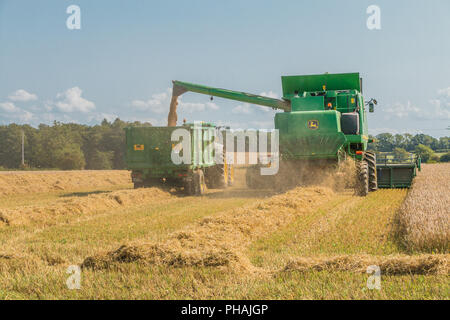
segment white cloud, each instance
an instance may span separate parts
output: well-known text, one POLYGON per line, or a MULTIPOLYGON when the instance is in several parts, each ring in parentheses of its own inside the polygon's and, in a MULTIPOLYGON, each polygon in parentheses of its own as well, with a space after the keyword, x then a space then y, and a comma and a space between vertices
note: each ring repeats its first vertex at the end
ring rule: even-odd
POLYGON ((257 129, 270 129, 274 128, 274 120, 272 119, 273 120, 257 121, 252 121, 248 124, 251 124, 249 125, 257 129))
POLYGON ((18 119, 23 122, 28 122, 32 120, 34 116, 34 114, 28 111, 24 110, 22 110, 17 116, 18 119))
POLYGON ((0 103, 0 109, 1 109, 5 112, 11 113, 20 110, 20 109, 15 106, 14 103, 10 102, 3 102, 5 103, 0 103))
POLYGON ((437 91, 439 96, 446 97, 446 98, 450 98, 450 87, 442 89, 441 89, 437 91))
POLYGON ((437 91, 438 95, 436 99, 429 100, 432 106, 430 112, 433 116, 434 119, 441 119, 445 120, 450 119, 450 87, 442 89, 441 89, 437 91))
POLYGON ((57 107, 56 108, 63 112, 77 112, 77 111, 85 113, 89 112, 95 109, 95 104, 92 102, 87 100, 82 97, 82 90, 78 87, 74 87, 69 89, 62 93, 58 93, 56 97, 57 101, 53 104, 57 107))
POLYGON ((237 105, 237 106, 233 108, 231 112, 235 114, 251 114, 252 112, 250 105, 251 104, 245 103, 243 104, 237 105))
MULTIPOLYGON (((144 111, 149 111, 153 112, 157 114, 163 114, 168 113, 170 106, 170 102, 172 94, 172 89, 168 88, 165 92, 153 94, 150 99, 146 100, 134 100, 131 102, 131 106, 139 110, 144 111)), ((202 103, 183 102, 181 95, 178 99, 178 107, 180 111, 184 111, 190 113, 203 111, 208 110, 218 110, 219 106, 212 102, 202 103)))
POLYGON ((24 102, 29 101, 34 101, 38 99, 37 95, 33 94, 28 92, 23 89, 18 89, 20 90, 17 90, 8 96, 9 99, 13 101, 20 101, 24 102))
MULTIPOLYGON (((218 110, 219 106, 216 104, 212 102, 202 103, 195 103, 185 102, 181 101, 181 98, 179 96, 178 101, 179 102, 178 106, 180 110, 185 111, 189 113, 198 112, 208 110, 218 110)), ((168 107, 167 110, 168 112, 168 107)))
MULTIPOLYGON (((254 110, 261 110, 267 113, 273 110, 269 107, 263 106, 258 105, 252 105, 248 103, 244 103, 238 105, 232 109, 232 113, 237 114, 252 114, 254 110), (255 108, 251 107, 255 106, 255 108)), ((263 92, 258 95, 262 96, 267 97, 275 99, 278 99, 278 94, 277 94, 272 91, 268 91, 270 92, 263 92)))
POLYGON ((170 103, 172 89, 168 88, 165 92, 153 94, 150 99, 146 100, 133 100, 130 105, 142 111, 151 111, 158 114, 168 112, 169 107, 170 103))
POLYGON ((405 104, 398 102, 391 106, 385 109, 386 115, 385 119, 386 118, 387 120, 393 117, 400 118, 400 119, 409 117, 410 116, 415 116, 417 117, 422 111, 421 109, 417 107, 412 105, 410 101, 409 101, 405 104))
POLYGON ((263 92, 259 95, 271 98, 278 99, 278 94, 273 92, 274 91, 268 91, 270 92, 265 93, 267 92, 263 92))
POLYGON ((5 103, 0 103, 0 109, 4 111, 5 112, 4 114, 0 114, 0 119, 2 118, 8 122, 12 120, 13 121, 17 122, 24 123, 28 122, 33 119, 34 115, 30 112, 17 107, 11 102, 3 102, 5 103))
POLYGON ((388 120, 392 118, 397 118, 401 119, 414 118, 420 120, 450 120, 450 87, 443 89, 437 90, 437 98, 429 100, 429 105, 424 108, 420 107, 414 105, 409 101, 405 104, 398 102, 391 106, 385 109, 386 113, 385 119, 388 120))

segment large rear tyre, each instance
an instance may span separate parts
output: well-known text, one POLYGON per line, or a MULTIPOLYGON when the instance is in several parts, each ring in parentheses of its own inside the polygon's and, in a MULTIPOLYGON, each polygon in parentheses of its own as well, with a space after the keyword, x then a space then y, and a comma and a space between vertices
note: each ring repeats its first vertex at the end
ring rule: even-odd
POLYGON ((218 189, 222 189, 226 188, 227 184, 227 177, 226 173, 224 169, 224 165, 219 164, 214 166, 206 168, 204 174, 207 187, 213 189, 217 188, 218 189))
POLYGON ((371 152, 366 152, 364 155, 364 159, 368 164, 369 185, 369 191, 372 192, 377 190, 378 188, 377 180, 376 161, 376 157, 375 153, 371 152))
POLYGON ((357 173, 356 194, 359 196, 367 196, 369 192, 369 172, 368 163, 365 161, 358 161, 357 164, 357 173))

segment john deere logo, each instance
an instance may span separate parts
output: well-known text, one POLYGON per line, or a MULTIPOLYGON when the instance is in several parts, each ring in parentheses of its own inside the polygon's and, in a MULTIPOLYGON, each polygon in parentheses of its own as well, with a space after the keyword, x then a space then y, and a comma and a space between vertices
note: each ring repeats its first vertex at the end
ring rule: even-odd
POLYGON ((309 129, 315 130, 319 128, 319 121, 317 120, 308 120, 307 125, 309 129))
POLYGON ((144 149, 144 145, 140 144, 135 144, 134 146, 134 150, 137 151, 143 151, 144 149))

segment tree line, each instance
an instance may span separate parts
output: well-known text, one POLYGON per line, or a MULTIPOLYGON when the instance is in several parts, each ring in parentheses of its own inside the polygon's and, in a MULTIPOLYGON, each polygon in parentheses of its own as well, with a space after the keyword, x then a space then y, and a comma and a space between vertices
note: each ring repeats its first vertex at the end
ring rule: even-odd
POLYGON ((378 153, 383 152, 393 153, 396 158, 402 160, 408 158, 410 153, 414 153, 420 155, 423 162, 450 162, 450 137, 442 137, 438 139, 425 134, 418 134, 414 135, 406 133, 407 134, 398 134, 382 133, 375 136, 370 136, 371 139, 374 139, 374 143, 369 144, 370 149, 378 153))
POLYGON ((148 123, 135 122, 131 123, 117 119, 111 123, 104 119, 101 124, 92 126, 70 123, 66 124, 55 121, 51 126, 42 124, 35 128, 29 125, 21 125, 13 124, 0 126, 0 168, 7 169, 17 169, 22 168, 22 131, 25 137, 24 142, 25 165, 23 169, 60 169, 64 170, 85 169, 95 170, 104 169, 124 169, 125 135, 124 128, 129 125, 152 125, 148 123))
MULTIPOLYGON (((83 169, 97 170, 102 169, 125 169, 124 157, 125 147, 125 136, 124 127, 131 125, 152 125, 148 123, 134 122, 127 122, 117 119, 113 123, 103 119, 101 124, 92 126, 70 123, 55 122, 51 125, 42 124, 35 128, 29 125, 21 125, 13 124, 0 126, 0 168, 7 169, 60 169, 64 170, 83 169), (25 137, 24 142, 25 165, 22 167, 22 131, 25 137)), ((450 162, 450 137, 442 137, 438 139, 428 135, 422 134, 413 135, 409 134, 397 134, 383 133, 372 137, 376 141, 370 144, 370 148, 376 152, 393 152, 396 158, 402 159, 408 156, 410 152, 419 154, 425 162, 441 161, 450 162)))

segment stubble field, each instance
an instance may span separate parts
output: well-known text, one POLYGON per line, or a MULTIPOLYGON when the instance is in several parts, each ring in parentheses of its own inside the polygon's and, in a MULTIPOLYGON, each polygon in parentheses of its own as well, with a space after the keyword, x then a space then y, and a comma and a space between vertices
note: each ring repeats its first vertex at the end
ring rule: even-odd
POLYGON ((356 197, 350 191, 336 192, 323 185, 299 188, 276 194, 270 190, 250 190, 245 187, 242 168, 236 169, 237 179, 235 186, 227 190, 211 190, 203 197, 186 197, 172 191, 153 188, 133 190, 128 171, 97 171, 30 173, 0 173, 0 299, 303 299, 449 299, 449 259, 448 197, 450 170, 446 165, 428 165, 418 177, 412 189, 379 190, 364 198, 356 197), (381 289, 368 289, 366 268, 371 265, 377 265, 381 271, 381 289), (66 286, 68 266, 81 267, 80 289, 71 290, 66 286))

